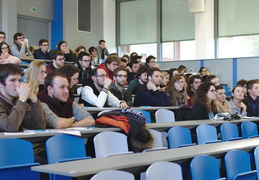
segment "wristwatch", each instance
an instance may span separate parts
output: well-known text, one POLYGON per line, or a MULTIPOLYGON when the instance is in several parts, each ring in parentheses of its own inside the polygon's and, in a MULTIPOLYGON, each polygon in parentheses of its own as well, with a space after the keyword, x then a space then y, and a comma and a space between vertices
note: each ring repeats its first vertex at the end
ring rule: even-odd
POLYGON ((25 102, 27 101, 23 99, 19 99, 21 100, 20 101, 25 102))
POLYGON ((74 121, 73 123, 77 122, 76 121, 76 118, 74 117, 70 117, 75 120, 74 121))

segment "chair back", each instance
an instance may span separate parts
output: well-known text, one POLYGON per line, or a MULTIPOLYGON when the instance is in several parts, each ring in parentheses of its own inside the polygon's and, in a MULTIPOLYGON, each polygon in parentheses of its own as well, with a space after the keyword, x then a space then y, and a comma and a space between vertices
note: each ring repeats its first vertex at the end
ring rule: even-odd
POLYGON ((259 179, 259 146, 257 146, 254 151, 254 155, 256 168, 257 172, 257 179, 259 179))
POLYGON ((158 130, 149 129, 150 133, 153 135, 154 139, 154 143, 153 148, 158 148, 163 147, 163 141, 161 132, 157 131, 158 130))
POLYGON ((151 116, 150 112, 144 110, 134 109, 137 111, 142 112, 145 117, 146 117, 147 121, 147 123, 151 123, 152 121, 151 120, 151 116))
POLYGON ((222 125, 220 127, 220 132, 222 140, 223 141, 228 141, 232 139, 239 138, 238 126, 236 124, 230 123, 222 123, 222 125))
POLYGON ((191 174, 192 180, 202 180, 215 179, 219 179, 220 177, 219 164, 219 160, 211 156, 201 155, 194 157, 191 162, 190 167, 191 174))
POLYGON ((248 121, 244 121, 246 122, 242 122, 241 127, 242 135, 243 139, 246 139, 254 136, 258 136, 258 131, 257 126, 254 122, 248 121))
POLYGON ((156 162, 149 166, 146 172, 146 180, 157 180, 161 179, 162 180, 170 180, 174 179, 175 180, 181 180, 183 179, 181 167, 180 165, 172 162, 156 162))
POLYGON ((196 133, 198 142, 198 144, 204 144, 212 142, 216 142, 218 141, 217 132, 216 128, 213 126, 205 124, 203 124, 199 125, 196 129, 196 133))
POLYGON ((128 151, 127 135, 117 132, 106 131, 98 134, 94 137, 94 142, 95 154, 97 158, 100 157, 104 157, 108 155, 116 154, 121 153, 127 153, 128 151))
POLYGON ((174 112, 166 109, 158 109, 155 113, 155 118, 157 123, 166 122, 175 122, 175 117, 174 112))
POLYGON ((176 148, 180 146, 189 145, 193 144, 190 130, 184 127, 175 126, 175 127, 170 128, 170 130, 168 132, 168 136, 169 148, 171 149, 176 148))
POLYGON ((106 170, 101 172, 100 172, 94 175, 90 180, 105 180, 103 179, 108 180, 135 180, 134 176, 131 173, 119 170, 106 170))
MULTIPOLYGON (((239 174, 251 171, 251 161, 249 153, 243 151, 237 150, 232 150, 228 152, 227 152, 224 158, 225 162, 227 178, 229 180, 233 180, 237 179, 235 177, 239 174)), ((254 177, 252 179, 256 180, 256 173, 254 173, 254 177)), ((247 179, 246 177, 245 179, 247 179)))

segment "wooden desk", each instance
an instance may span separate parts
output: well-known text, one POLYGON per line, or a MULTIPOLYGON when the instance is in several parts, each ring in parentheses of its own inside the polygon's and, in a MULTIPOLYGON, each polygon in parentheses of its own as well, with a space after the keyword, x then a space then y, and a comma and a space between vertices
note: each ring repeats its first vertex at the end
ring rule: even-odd
POLYGON ((209 155, 217 157, 222 156, 227 152, 231 150, 236 149, 247 151, 251 151, 252 150, 259 145, 259 138, 253 138, 251 139, 239 140, 233 141, 216 143, 179 148, 160 151, 156 151, 144 153, 137 153, 121 155, 102 158, 94 158, 90 159, 73 161, 56 164, 44 165, 39 166, 35 166, 31 168, 34 171, 57 174, 62 175, 73 177, 79 177, 83 176, 92 175, 101 171, 111 169, 118 169, 130 172, 136 174, 144 171, 150 165, 155 162, 162 161, 166 161, 175 162, 180 164, 189 160, 198 155, 209 155))

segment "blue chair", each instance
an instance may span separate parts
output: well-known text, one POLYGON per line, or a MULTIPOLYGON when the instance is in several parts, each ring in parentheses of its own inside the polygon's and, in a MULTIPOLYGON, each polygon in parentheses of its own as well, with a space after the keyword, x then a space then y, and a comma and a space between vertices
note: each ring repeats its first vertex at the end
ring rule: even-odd
POLYGON ((147 121, 147 123, 151 123, 151 116, 150 112, 143 110, 137 110, 136 108, 136 111, 138 111, 142 112, 145 117, 146 117, 147 121))
POLYGON ((181 180, 183 179, 181 167, 180 165, 172 162, 156 162, 149 166, 145 174, 146 174, 146 180, 160 180, 158 179, 165 180, 173 180, 171 179, 177 180, 181 180))
POLYGON ((199 125, 196 129, 196 133, 198 142, 198 144, 204 144, 211 143, 220 142, 220 140, 218 140, 217 131, 215 127, 210 125, 204 124, 199 125))
POLYGON ((219 160, 211 156, 203 155, 199 155, 195 157, 194 157, 191 162, 190 164, 190 168, 192 180, 209 180, 222 179, 226 179, 224 178, 220 178, 220 173, 219 166, 220 168, 219 161, 219 160))
POLYGON ((246 121, 242 123, 241 126, 242 135, 243 139, 253 138, 254 137, 258 137, 258 131, 257 126, 254 122, 248 121, 246 121))
POLYGON ((192 139, 190 130, 184 127, 175 126, 175 127, 170 128, 168 132, 168 136, 169 148, 171 149, 180 147, 196 145, 196 143, 192 143, 192 139))
MULTIPOLYGON (((85 144, 83 139, 79 137, 71 135, 65 134, 60 134, 49 138, 46 142, 46 150, 48 162, 49 164, 62 162, 76 160, 89 158, 91 158, 86 156, 85 144)), ((71 177, 56 175, 51 174, 50 177, 51 180, 60 180, 71 179, 71 177)))
POLYGON ((9 180, 17 179, 22 180, 35 180, 40 179, 40 173, 38 172, 31 171, 31 166, 35 166, 40 164, 34 162, 34 156, 33 147, 31 143, 27 141, 20 139, 9 138, 0 139, 0 179, 9 180))
POLYGON ((243 151, 237 150, 233 150, 228 152, 227 152, 224 159, 225 160, 226 172, 228 180, 242 180, 240 179, 249 180, 256 180, 256 170, 252 171, 251 166, 251 161, 249 153, 243 151))
POLYGON ((242 139, 242 137, 239 137, 238 126, 236 124, 230 123, 223 123, 220 127, 220 132, 222 140, 223 141, 228 141, 242 139))
POLYGON ((102 171, 94 175, 90 180, 135 180, 134 176, 131 173, 119 170, 104 170, 106 171, 102 171))
POLYGON ((158 109, 155 113, 155 118, 157 123, 166 122, 175 122, 175 116, 173 111, 165 109, 158 109))
POLYGON ((259 146, 257 146, 254 151, 254 155, 256 168, 257 172, 257 179, 259 179, 259 146))

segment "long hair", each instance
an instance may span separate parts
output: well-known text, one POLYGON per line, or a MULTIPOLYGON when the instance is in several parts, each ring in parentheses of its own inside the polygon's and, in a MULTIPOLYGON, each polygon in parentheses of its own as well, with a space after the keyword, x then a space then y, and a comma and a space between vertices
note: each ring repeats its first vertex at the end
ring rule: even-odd
POLYGON ((179 92, 179 91, 175 89, 174 83, 183 79, 185 77, 178 75, 176 75, 172 77, 169 82, 165 90, 166 93, 170 94, 171 98, 172 98, 171 101, 171 105, 175 106, 179 106, 186 105, 187 103, 187 94, 184 88, 184 84, 183 86, 183 90, 179 92))
POLYGON ((31 87, 33 92, 36 94, 38 93, 39 87, 40 82, 38 80, 38 76, 40 72, 40 69, 41 65, 45 65, 44 61, 40 60, 35 60, 31 62, 26 71, 24 75, 25 79, 25 83, 26 81, 31 87))
POLYGON ((2 53, 2 47, 4 44, 7 45, 8 50, 8 54, 12 55, 12 53, 11 53, 9 45, 5 42, 1 42, 0 45, 0 56, 2 53))
POLYGON ((207 98, 207 94, 211 86, 216 86, 212 83, 208 82, 205 82, 201 84, 198 89, 194 95, 192 99, 192 103, 195 104, 196 102, 200 102, 202 104, 206 107, 208 112, 213 111, 215 113, 217 112, 217 108, 214 99, 210 104, 207 98))

